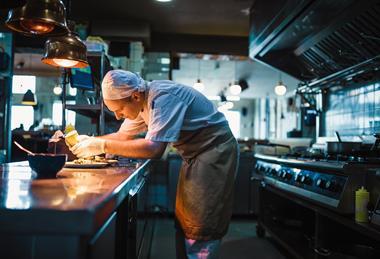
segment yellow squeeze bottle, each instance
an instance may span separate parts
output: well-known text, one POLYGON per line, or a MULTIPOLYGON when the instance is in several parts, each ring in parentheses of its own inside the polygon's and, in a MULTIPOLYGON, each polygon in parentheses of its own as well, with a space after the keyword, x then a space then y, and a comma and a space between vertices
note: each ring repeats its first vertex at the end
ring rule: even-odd
POLYGON ((70 147, 74 146, 78 141, 77 139, 78 135, 78 133, 75 129, 73 125, 69 124, 65 129, 65 140, 66 144, 70 147))
POLYGON ((355 192, 355 221, 358 222, 364 223, 368 222, 368 211, 367 207, 369 200, 369 193, 363 186, 355 192))

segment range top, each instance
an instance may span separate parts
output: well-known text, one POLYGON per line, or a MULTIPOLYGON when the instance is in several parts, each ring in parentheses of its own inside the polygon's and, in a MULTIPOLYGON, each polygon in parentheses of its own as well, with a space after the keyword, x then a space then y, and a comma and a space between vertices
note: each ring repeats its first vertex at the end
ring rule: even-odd
POLYGON ((370 168, 379 168, 380 164, 378 160, 362 159, 346 157, 324 158, 316 158, 288 156, 272 156, 255 154, 256 162, 255 169, 257 173, 263 175, 264 183, 286 192, 290 192, 302 198, 329 208, 341 213, 353 213, 354 209, 354 192, 362 186, 366 186, 368 173, 370 168))
POLYGON ((308 166, 315 168, 321 168, 336 170, 343 170, 345 167, 353 165, 361 166, 371 168, 376 167, 380 167, 380 157, 368 157, 349 155, 334 155, 312 156, 299 156, 291 154, 287 155, 275 156, 267 155, 255 154, 256 159, 261 159, 269 161, 276 161, 282 163, 293 165, 308 166))

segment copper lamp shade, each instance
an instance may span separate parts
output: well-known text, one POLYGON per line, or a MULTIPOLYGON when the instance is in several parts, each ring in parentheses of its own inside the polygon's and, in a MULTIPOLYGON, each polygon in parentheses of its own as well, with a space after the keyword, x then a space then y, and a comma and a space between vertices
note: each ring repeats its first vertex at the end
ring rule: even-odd
POLYGON ((66 34, 69 31, 66 23, 66 13, 64 3, 60 0, 28 0, 24 6, 10 10, 6 22, 5 21, 6 26, 12 30, 31 36, 41 35, 48 36, 54 36, 66 34))
POLYGON ((48 39, 45 44, 45 53, 42 62, 49 65, 57 67, 78 68, 83 68, 88 66, 87 55, 86 57, 87 50, 86 46, 76 34, 70 31, 67 35, 48 39))

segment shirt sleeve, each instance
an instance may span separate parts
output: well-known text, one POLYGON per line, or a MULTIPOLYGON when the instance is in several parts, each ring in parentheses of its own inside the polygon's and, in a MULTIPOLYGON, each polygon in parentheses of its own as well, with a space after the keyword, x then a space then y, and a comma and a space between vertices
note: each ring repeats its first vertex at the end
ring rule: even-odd
POLYGON ((139 116, 137 118, 133 120, 125 119, 123 123, 121 125, 119 129, 120 132, 125 133, 129 135, 136 135, 143 132, 147 131, 147 126, 141 115, 137 115, 139 116))
POLYGON ((178 140, 188 106, 176 96, 169 93, 160 96, 153 100, 150 118, 148 125, 148 130, 147 134, 145 138, 153 141, 166 142, 174 142, 178 140))

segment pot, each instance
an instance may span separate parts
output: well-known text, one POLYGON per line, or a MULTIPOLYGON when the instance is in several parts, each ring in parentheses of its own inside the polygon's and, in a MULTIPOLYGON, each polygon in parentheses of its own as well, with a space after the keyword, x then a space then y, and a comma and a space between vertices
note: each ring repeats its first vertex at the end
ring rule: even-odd
POLYGON ((330 154, 339 154, 346 155, 351 154, 355 151, 359 151, 361 147, 361 142, 342 141, 343 142, 335 141, 331 141, 327 142, 327 153, 330 154))
POLYGON ((351 154, 356 151, 359 151, 361 147, 361 142, 346 141, 342 141, 338 132, 335 132, 335 133, 337 137, 338 141, 328 141, 327 144, 327 153, 330 154, 338 154, 347 155, 351 154))

